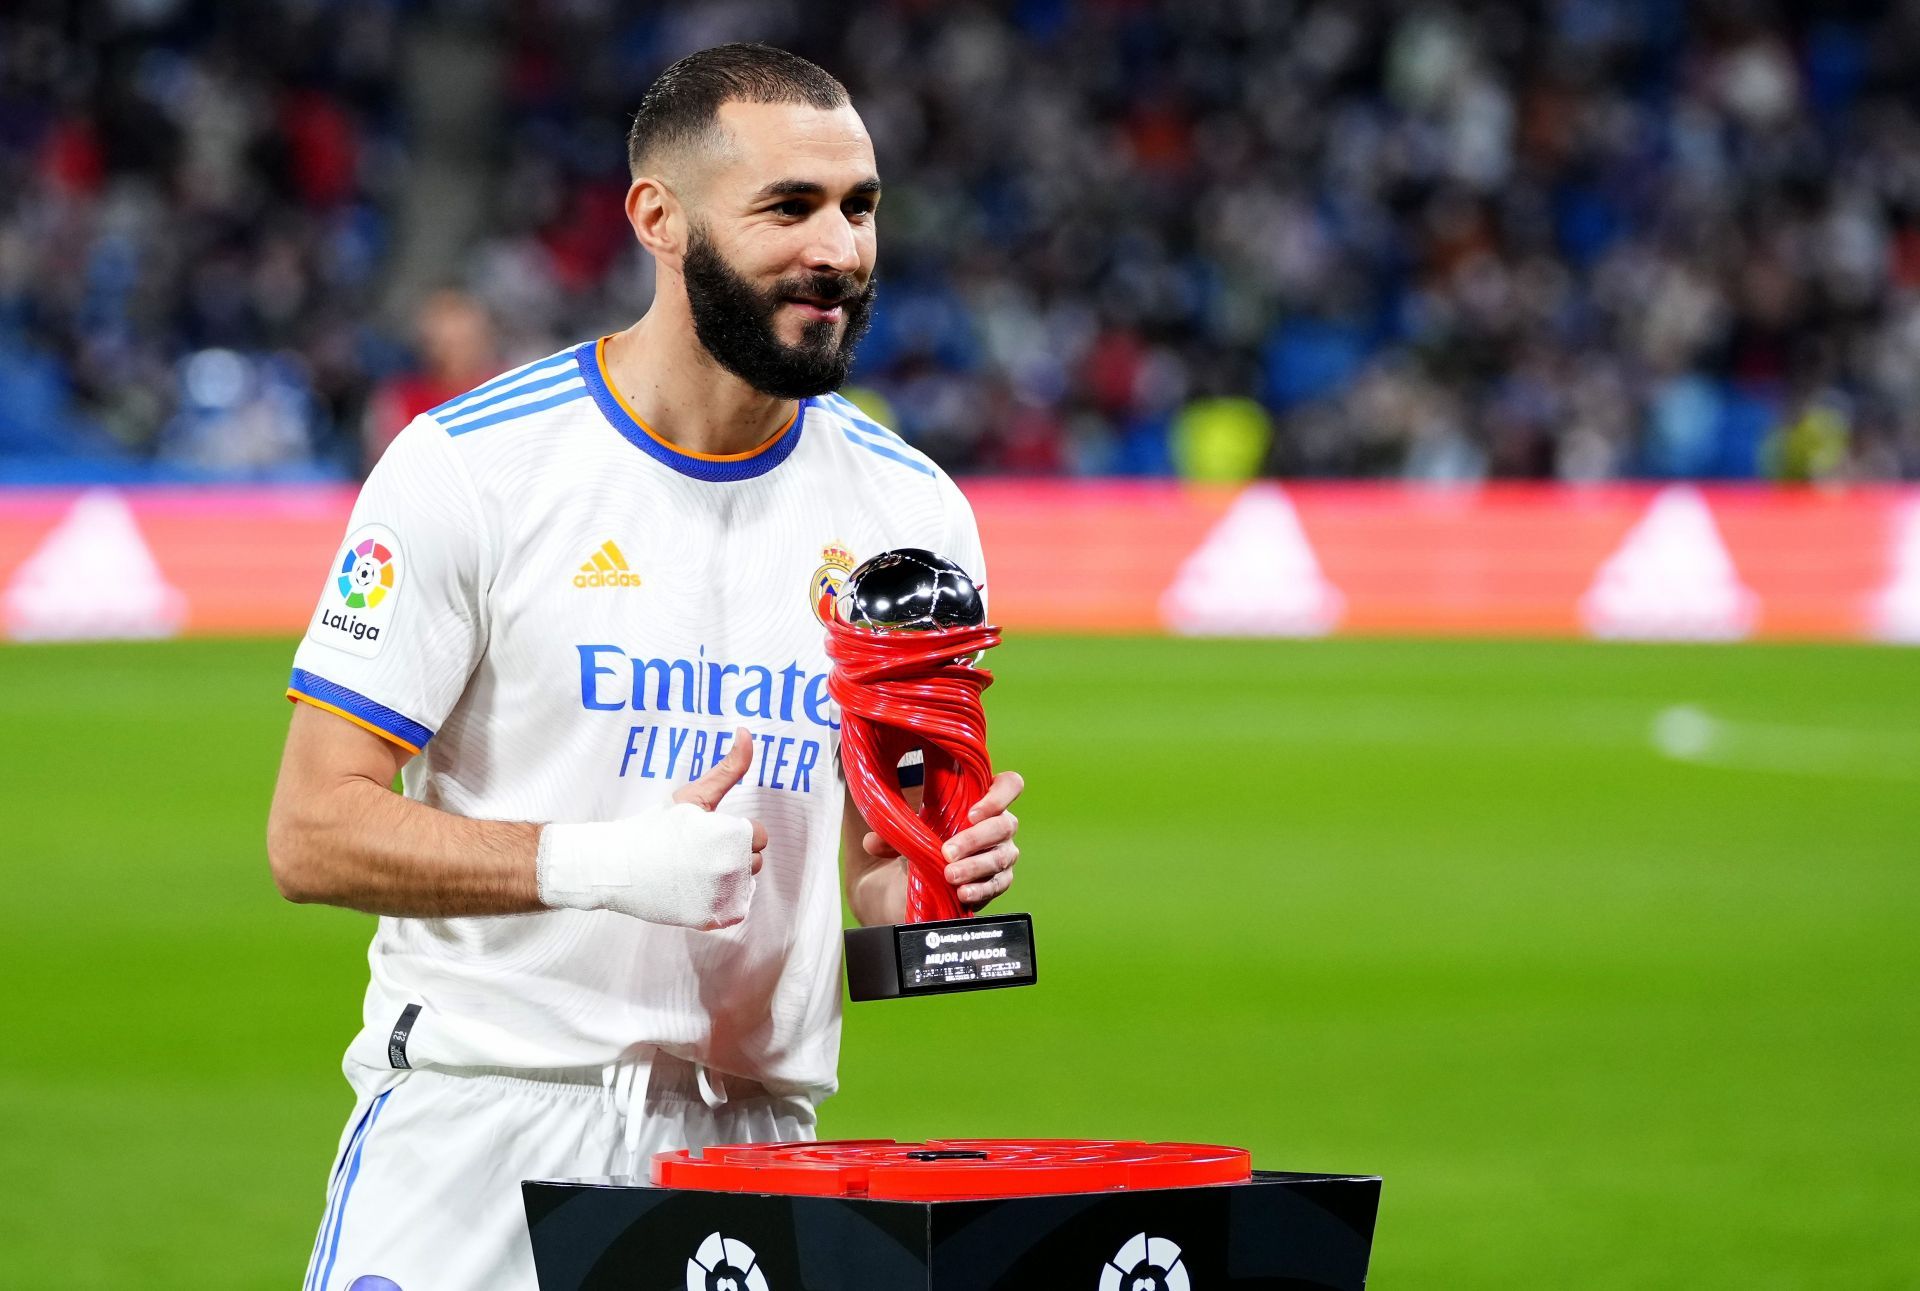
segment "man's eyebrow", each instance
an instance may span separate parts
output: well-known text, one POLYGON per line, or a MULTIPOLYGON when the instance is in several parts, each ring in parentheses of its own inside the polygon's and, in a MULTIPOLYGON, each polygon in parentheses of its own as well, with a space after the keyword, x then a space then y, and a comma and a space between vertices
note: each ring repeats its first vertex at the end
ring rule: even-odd
MULTIPOLYGON (((769 183, 756 193, 752 200, 755 204, 777 198, 811 197, 816 198, 824 197, 827 191, 825 186, 815 181, 796 179, 783 179, 769 183)), ((870 177, 853 185, 849 191, 849 195, 874 196, 881 192, 882 184, 878 177, 870 177)))

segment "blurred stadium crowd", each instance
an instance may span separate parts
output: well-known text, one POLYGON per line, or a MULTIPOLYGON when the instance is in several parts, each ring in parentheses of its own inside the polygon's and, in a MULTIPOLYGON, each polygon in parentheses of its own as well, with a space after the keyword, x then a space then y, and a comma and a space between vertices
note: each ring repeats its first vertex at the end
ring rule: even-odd
POLYGON ((1839 479, 1920 477, 1920 6, 1623 0, 1383 5, 1346 0, 1020 0, 1016 3, 501 0, 16 1, 0 13, 0 479, 125 474, 291 478, 358 471, 407 416, 498 368, 631 321, 650 287, 621 215, 624 122, 651 76, 679 54, 726 39, 765 39, 806 53, 846 80, 875 139, 885 176, 880 303, 857 377, 863 399, 958 472, 1388 476, 1426 479, 1680 477, 1839 479), (408 250, 399 215, 422 161, 409 111, 436 74, 413 42, 453 31, 492 50, 496 108, 463 195, 478 232, 436 292, 396 296, 408 250))

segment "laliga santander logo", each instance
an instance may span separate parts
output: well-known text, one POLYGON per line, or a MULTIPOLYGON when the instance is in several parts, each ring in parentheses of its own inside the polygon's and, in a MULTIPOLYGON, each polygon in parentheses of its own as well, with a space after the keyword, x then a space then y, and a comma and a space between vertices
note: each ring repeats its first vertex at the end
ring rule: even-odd
POLYGON ((369 538, 346 551, 336 585, 347 606, 354 609, 371 609, 378 606, 395 584, 396 566, 393 554, 386 545, 369 538))
POLYGON ((769 1291, 767 1280, 757 1265, 756 1253, 743 1242, 714 1232, 701 1243, 694 1257, 687 1262, 686 1291, 769 1291))
POLYGON ((343 542, 331 586, 322 593, 321 603, 309 637, 321 644, 369 659, 383 647, 404 580, 401 540, 392 530, 381 524, 367 524, 351 532, 343 542))
POLYGON ((811 581, 810 598, 814 615, 824 625, 831 623, 836 615, 835 607, 844 587, 845 581, 856 563, 851 553, 840 543, 829 543, 822 551, 823 564, 815 572, 811 581))
POLYGON ((1101 1272, 1099 1291, 1190 1291, 1190 1280, 1180 1256, 1180 1247, 1169 1239, 1149 1236, 1143 1232, 1129 1239, 1101 1272))

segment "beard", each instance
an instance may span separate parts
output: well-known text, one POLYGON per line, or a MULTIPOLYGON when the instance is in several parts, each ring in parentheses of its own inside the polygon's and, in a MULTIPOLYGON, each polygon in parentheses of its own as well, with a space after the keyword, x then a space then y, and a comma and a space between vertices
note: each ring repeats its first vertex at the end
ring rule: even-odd
POLYGON ((766 290, 758 289, 725 261, 702 226, 693 227, 682 267, 694 329, 703 347, 722 366, 761 393, 774 398, 800 399, 824 394, 841 386, 849 376, 858 344, 868 328, 877 284, 870 274, 864 283, 850 274, 810 274, 781 279, 766 290), (806 322, 797 344, 782 343, 775 329, 775 316, 784 303, 800 297, 825 305, 838 305, 842 312, 841 325, 825 319, 806 322))

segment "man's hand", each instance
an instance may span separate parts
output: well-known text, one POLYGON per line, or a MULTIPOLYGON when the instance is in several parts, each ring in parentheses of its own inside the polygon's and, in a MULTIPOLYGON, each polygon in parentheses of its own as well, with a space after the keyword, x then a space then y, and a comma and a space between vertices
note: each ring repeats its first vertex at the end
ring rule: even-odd
POLYGON ((1009 807, 1024 792, 1024 779, 1019 773, 1010 771, 998 773, 984 797, 969 810, 971 825, 948 841, 942 851, 948 862, 945 877, 957 886, 959 900, 973 910, 981 908, 1010 889, 1020 851, 1014 841, 1019 822, 1009 807))
POLYGON ((706 931, 734 926, 745 919, 768 837, 760 822, 716 812, 716 807, 752 766, 752 739, 741 727, 726 758, 697 781, 674 793, 672 805, 616 821, 547 825, 541 832, 537 863, 540 898, 549 907, 613 910, 645 921, 706 931))
MULTIPOLYGON (((675 803, 689 803, 709 812, 715 811, 726 794, 741 781, 751 767, 753 755, 753 738, 745 727, 735 729, 733 741, 725 758, 709 769, 705 775, 674 793, 672 797, 675 803)), ((758 875, 763 863, 763 852, 768 840, 764 825, 752 819, 752 873, 758 875)))
MULTIPOLYGON (((959 900, 971 909, 979 909, 1009 890, 1020 851, 1014 841, 1019 822, 1009 807, 1024 792, 1024 779, 1018 772, 998 773, 985 795, 969 811, 970 825, 945 843, 946 879, 957 887, 959 900)), ((900 854, 876 832, 867 832, 861 844, 867 855, 881 861, 900 854)))

